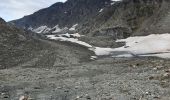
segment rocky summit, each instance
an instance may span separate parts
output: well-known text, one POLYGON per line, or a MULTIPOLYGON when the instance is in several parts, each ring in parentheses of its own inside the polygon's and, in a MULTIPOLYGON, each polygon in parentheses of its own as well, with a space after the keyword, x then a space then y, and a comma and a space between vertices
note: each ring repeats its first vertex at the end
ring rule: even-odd
POLYGON ((170 0, 68 0, 65 2, 57 2, 49 7, 40 10, 30 15, 24 16, 23 18, 7 22, 0 18, 0 100, 170 100, 170 46, 170 0))

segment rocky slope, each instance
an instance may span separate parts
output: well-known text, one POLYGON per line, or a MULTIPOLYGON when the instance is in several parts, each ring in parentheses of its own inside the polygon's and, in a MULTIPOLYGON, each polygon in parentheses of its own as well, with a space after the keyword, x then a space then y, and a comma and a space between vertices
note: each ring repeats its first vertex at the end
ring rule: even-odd
MULTIPOLYGON (((169 12, 170 12, 169 8, 170 2, 167 0, 123 0, 122 2, 118 2, 111 6, 105 8, 103 12, 94 17, 95 18, 83 25, 87 26, 87 28, 81 27, 83 28, 79 30, 85 30, 84 33, 90 33, 90 36, 93 32, 94 34, 92 35, 96 35, 96 30, 99 36, 104 34, 108 35, 108 33, 113 34, 118 33, 114 31, 117 30, 120 32, 121 35, 122 32, 118 30, 123 30, 124 34, 123 34, 120 36, 127 37, 130 35, 143 35, 156 33, 160 34, 163 33, 170 32, 170 30, 166 28, 166 27, 170 26, 170 24, 168 20, 169 16, 169 12), (111 27, 113 32, 110 32, 104 31, 102 30, 108 29, 110 30, 111 27), (126 30, 124 29, 120 29, 122 28, 126 28, 126 30), (159 26, 162 25, 163 25, 163 27, 159 26)), ((117 38, 121 38, 123 37, 119 37, 117 38)))
POLYGON ((103 46, 111 46, 115 47, 116 46, 114 42, 114 40, 122 38, 126 38, 130 36, 135 36, 153 34, 159 34, 166 33, 170 32, 169 25, 170 27, 169 18, 169 12, 170 12, 169 8, 170 2, 167 0, 123 0, 123 1, 115 3, 115 4, 104 8, 104 10, 89 21, 85 23, 77 29, 80 31, 78 32, 84 34, 88 37, 82 40, 90 42, 90 44, 93 44, 99 46, 100 44, 103 46))
POLYGON ((115 2, 108 0, 69 0, 64 3, 57 3, 48 8, 39 11, 33 14, 17 20, 11 22, 18 26, 25 28, 35 28, 34 32, 43 33, 65 33, 67 32, 72 33, 77 32, 86 35, 80 39, 93 45, 107 47, 112 47, 121 46, 114 42, 116 39, 125 38, 136 35, 160 34, 170 32, 170 29, 168 28, 170 25, 169 21, 170 3, 168 0, 122 0, 115 2), (75 27, 71 27, 77 24, 79 24, 75 27), (70 31, 69 28, 75 30, 70 31))
POLYGON ((47 40, 43 37, 34 33, 24 31, 19 29, 14 26, 8 25, 5 21, 1 19, 0 22, 0 56, 0 67, 1 69, 6 68, 24 65, 37 67, 50 66, 61 65, 74 64, 78 64, 79 62, 88 61, 90 58, 90 56, 92 53, 88 51, 85 47, 77 47, 77 45, 75 44, 70 45, 69 43, 64 43, 58 42, 56 43, 52 41, 47 40))

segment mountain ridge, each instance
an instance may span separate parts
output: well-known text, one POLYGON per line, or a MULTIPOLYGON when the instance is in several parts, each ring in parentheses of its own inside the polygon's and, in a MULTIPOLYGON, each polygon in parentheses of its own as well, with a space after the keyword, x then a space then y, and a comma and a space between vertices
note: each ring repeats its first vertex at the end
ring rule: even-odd
POLYGON ((167 22, 168 18, 168 14, 170 7, 169 8, 170 2, 167 0, 122 0, 115 2, 111 0, 92 0, 94 1, 86 0, 69 0, 64 3, 57 3, 48 8, 42 10, 24 18, 17 20, 11 22, 16 25, 23 28, 27 27, 26 29, 30 28, 33 25, 28 23, 32 22, 36 24, 32 27, 34 32, 38 29, 42 29, 38 33, 44 32, 45 33, 53 34, 74 33, 79 33, 85 35, 81 39, 84 41, 97 46, 101 46, 108 47, 113 46, 114 48, 115 43, 114 43, 116 39, 126 38, 130 36, 140 36, 152 34, 161 34, 170 32, 169 25, 170 27, 170 23, 167 22), (59 13, 55 13, 50 9, 59 9, 59 13), (79 24, 71 32, 70 30, 75 24, 79 24), (40 21, 33 21, 40 18, 44 19, 40 21), (47 14, 47 10, 51 15, 56 17, 52 17, 47 14), (160 27, 159 23, 166 26, 160 27), (161 21, 161 19, 167 19, 166 21, 161 21), (43 13, 41 14, 35 15, 38 13, 43 13), (33 20, 32 17, 36 17, 33 20), (48 15, 46 17, 43 15, 48 15), (50 19, 48 20, 45 19, 50 19))
POLYGON ((105 2, 109 3, 112 1, 108 0, 92 0, 94 1, 86 0, 69 0, 64 3, 58 2, 60 3, 56 3, 49 7, 44 9, 42 9, 38 11, 31 15, 26 16, 18 20, 10 21, 13 23, 18 26, 26 29, 30 27, 35 28, 45 25, 49 27, 55 27, 53 26, 58 25, 61 27, 70 27, 75 24, 86 20, 87 19, 95 15, 101 7, 106 6, 105 2), (39 17, 40 16, 42 17, 39 17))

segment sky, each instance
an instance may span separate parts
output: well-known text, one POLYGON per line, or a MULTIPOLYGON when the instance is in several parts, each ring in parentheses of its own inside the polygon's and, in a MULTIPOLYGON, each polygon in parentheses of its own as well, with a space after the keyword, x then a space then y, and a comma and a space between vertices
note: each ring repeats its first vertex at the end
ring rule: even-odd
POLYGON ((57 2, 64 2, 67 0, 1 0, 0 5, 0 18, 1 16, 4 20, 8 21, 21 18, 26 15, 28 15, 34 13, 36 11, 40 10, 40 9, 48 7, 53 4, 57 2))

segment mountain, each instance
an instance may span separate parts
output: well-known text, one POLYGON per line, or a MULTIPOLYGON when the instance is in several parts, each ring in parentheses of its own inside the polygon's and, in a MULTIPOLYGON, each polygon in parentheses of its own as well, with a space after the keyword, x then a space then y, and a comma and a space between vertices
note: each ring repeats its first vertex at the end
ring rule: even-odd
POLYGON ((170 18, 170 0, 121 0, 117 1, 111 0, 69 0, 64 3, 57 3, 49 7, 50 8, 43 9, 33 14, 17 20, 10 22, 20 27, 31 30, 37 33, 48 33, 52 34, 57 33, 73 33, 77 32, 84 35, 81 40, 89 43, 96 46, 109 47, 117 47, 117 43, 115 43, 115 40, 123 38, 126 38, 130 36, 134 36, 154 34, 161 34, 170 32, 169 28, 170 24, 169 18, 170 18))
POLYGON ((60 65, 75 64, 80 63, 78 62, 88 61, 90 58, 91 52, 84 47, 80 46, 78 48, 76 44, 69 45, 71 44, 67 43, 63 43, 59 42, 56 43, 52 41, 47 40, 47 39, 40 35, 29 31, 25 31, 14 26, 6 23, 1 17, 0 20, 0 56, 0 69, 8 68, 13 67, 19 66, 21 67, 25 66, 44 67, 60 65))
POLYGON ((0 100, 157 100, 169 100, 170 96, 170 65, 169 67, 170 49, 169 47, 170 43, 170 1, 168 0, 105 0, 69 0, 64 3, 57 3, 47 8, 41 10, 23 18, 7 23, 0 17, 0 100))
POLYGON ((20 27, 25 28, 37 28, 41 26, 44 26, 53 27, 57 25, 59 25, 59 27, 70 27, 76 24, 82 23, 93 16, 97 14, 100 9, 110 4, 113 1, 107 0, 68 0, 67 2, 63 3, 60 2, 56 3, 49 7, 38 11, 31 15, 27 16, 24 17, 18 20, 12 21, 12 23, 13 23, 20 27))
POLYGON ((122 0, 122 1, 114 3, 115 4, 103 8, 103 11, 99 13, 94 17, 77 28, 79 33, 83 34, 87 37, 81 40, 83 40, 91 44, 98 45, 96 46, 112 47, 116 47, 115 40, 123 38, 126 38, 130 36, 143 36, 151 34, 158 34, 169 33, 170 31, 170 20, 169 21, 170 15, 170 1, 168 0, 122 0))
MULTIPOLYGON (((122 28, 123 29, 120 30, 124 30, 123 28, 125 28, 130 31, 125 33, 125 36, 122 37, 129 37, 127 36, 126 35, 140 35, 155 34, 155 33, 159 34, 163 33, 170 32, 170 29, 168 28, 170 25, 170 20, 169 22, 170 14, 170 1, 168 0, 123 0, 123 1, 115 3, 115 4, 111 6, 105 7, 103 11, 88 22, 84 24, 82 28, 79 29, 85 34, 90 32, 91 36, 93 32, 95 36, 97 31, 98 32, 98 34, 96 35, 108 35, 105 33, 99 32, 98 31, 103 30, 104 32, 107 28, 108 29, 110 30, 111 28, 114 30, 122 28), (84 27, 85 25, 86 27, 86 28, 84 27), (129 33, 131 34, 126 34, 129 33)), ((110 32, 108 33, 113 35, 115 32, 110 32)))

